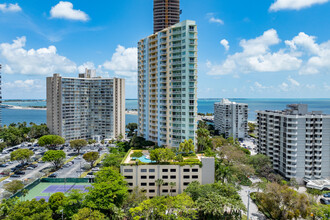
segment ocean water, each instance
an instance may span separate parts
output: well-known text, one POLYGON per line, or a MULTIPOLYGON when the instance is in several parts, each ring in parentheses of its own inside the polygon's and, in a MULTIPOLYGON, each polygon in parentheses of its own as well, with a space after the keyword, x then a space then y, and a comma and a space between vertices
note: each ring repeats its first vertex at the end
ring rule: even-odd
MULTIPOLYGON (((255 120, 255 110, 281 110, 287 107, 286 105, 295 103, 296 104, 308 104, 309 108, 309 111, 322 111, 327 114, 330 114, 330 99, 241 99, 235 98, 229 100, 241 103, 245 103, 249 105, 249 120, 255 120)), ((14 123, 26 121, 28 123, 33 122, 37 124, 46 123, 46 110, 32 110, 10 109, 2 108, 2 117, 3 125, 9 125, 10 123, 14 123)), ((198 112, 203 113, 214 113, 214 103, 222 101, 220 99, 198 99, 198 112)), ((4 101, 3 105, 28 106, 45 106, 46 104, 44 100, 32 100, 30 101, 19 102, 17 101, 9 101, 11 102, 4 101)), ((137 100, 131 99, 126 100, 126 109, 132 110, 133 109, 137 109, 137 100)), ((126 115, 126 123, 137 122, 137 115, 126 115)))

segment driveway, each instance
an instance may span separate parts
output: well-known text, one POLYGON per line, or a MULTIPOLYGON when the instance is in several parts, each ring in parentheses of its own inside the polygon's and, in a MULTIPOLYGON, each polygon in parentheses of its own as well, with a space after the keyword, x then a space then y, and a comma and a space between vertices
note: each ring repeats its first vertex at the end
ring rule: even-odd
MULTIPOLYGON (((249 215, 251 220, 266 220, 265 216, 260 212, 259 212, 257 207, 255 203, 250 199, 249 209, 250 211, 250 215, 249 215)), ((242 189, 239 191, 239 195, 241 196, 243 202, 247 209, 248 205, 248 191, 252 192, 256 192, 258 190, 245 186, 241 186, 242 189)))

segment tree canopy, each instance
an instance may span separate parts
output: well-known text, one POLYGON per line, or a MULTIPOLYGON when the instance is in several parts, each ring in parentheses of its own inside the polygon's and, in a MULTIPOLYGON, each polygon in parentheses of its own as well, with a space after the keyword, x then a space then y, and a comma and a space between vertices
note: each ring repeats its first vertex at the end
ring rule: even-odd
POLYGON ((92 167, 93 167, 95 162, 99 157, 99 153, 97 152, 87 152, 89 153, 85 153, 83 156, 83 158, 87 161, 85 162, 89 162, 91 166, 92 167))
POLYGON ((28 161, 34 154, 34 152, 28 149, 20 149, 13 151, 10 155, 10 160, 13 161, 19 161, 20 163, 24 163, 28 161))
POLYGON ((7 183, 3 185, 3 188, 7 191, 13 194, 14 194, 20 190, 24 188, 24 185, 22 181, 18 180, 14 180, 11 182, 7 183))
POLYGON ((129 131, 128 135, 129 137, 133 136, 133 135, 137 129, 138 127, 137 123, 129 123, 126 125, 126 129, 130 130, 129 131))
POLYGON ((78 152, 78 154, 80 154, 80 150, 88 144, 86 140, 80 139, 76 140, 74 140, 70 141, 70 147, 77 150, 78 152))
POLYGON ((42 136, 39 140, 38 143, 40 146, 44 146, 48 148, 53 148, 59 145, 61 145, 65 143, 65 139, 57 135, 46 135, 42 136))
POLYGON ((173 151, 171 149, 165 148, 159 148, 152 150, 150 153, 150 158, 152 161, 156 161, 158 163, 163 162, 167 162, 173 159, 174 159, 175 155, 173 151))
POLYGON ((65 152, 61 150, 48 150, 41 159, 45 162, 51 162, 55 167, 57 169, 62 165, 66 156, 65 152))
POLYGON ((188 139, 190 140, 186 140, 182 143, 180 143, 179 148, 179 152, 184 154, 187 155, 191 153, 194 153, 195 151, 194 144, 192 139, 188 139))

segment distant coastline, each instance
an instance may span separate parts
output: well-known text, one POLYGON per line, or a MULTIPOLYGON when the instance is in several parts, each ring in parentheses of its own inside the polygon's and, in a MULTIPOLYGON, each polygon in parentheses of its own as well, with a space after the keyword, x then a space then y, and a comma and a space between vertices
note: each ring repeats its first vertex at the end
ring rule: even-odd
MULTIPOLYGON (((4 107, 8 109, 17 110, 47 110, 46 106, 19 106, 3 104, 3 108, 4 107)), ((138 115, 138 114, 137 110, 127 110, 126 109, 125 114, 132 115, 138 115)))

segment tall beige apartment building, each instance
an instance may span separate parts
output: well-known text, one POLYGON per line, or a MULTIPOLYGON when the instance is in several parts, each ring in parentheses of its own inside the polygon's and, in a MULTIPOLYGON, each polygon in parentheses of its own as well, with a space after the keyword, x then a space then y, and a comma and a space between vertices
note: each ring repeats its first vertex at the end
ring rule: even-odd
POLYGON ((138 48, 138 133, 148 140, 156 142, 159 146, 163 145, 167 146, 176 147, 185 140, 191 139, 196 143, 195 131, 197 130, 197 27, 195 21, 188 20, 176 24, 162 30, 146 38, 139 41, 138 48))
POLYGON ((86 73, 79 74, 79 78, 67 77, 62 77, 58 74, 54 74, 53 77, 47 77, 47 125, 52 134, 59 135, 67 140, 82 139, 109 139, 118 137, 120 134, 125 135, 125 80, 118 78, 105 78, 95 77, 95 72, 86 69, 86 73))

